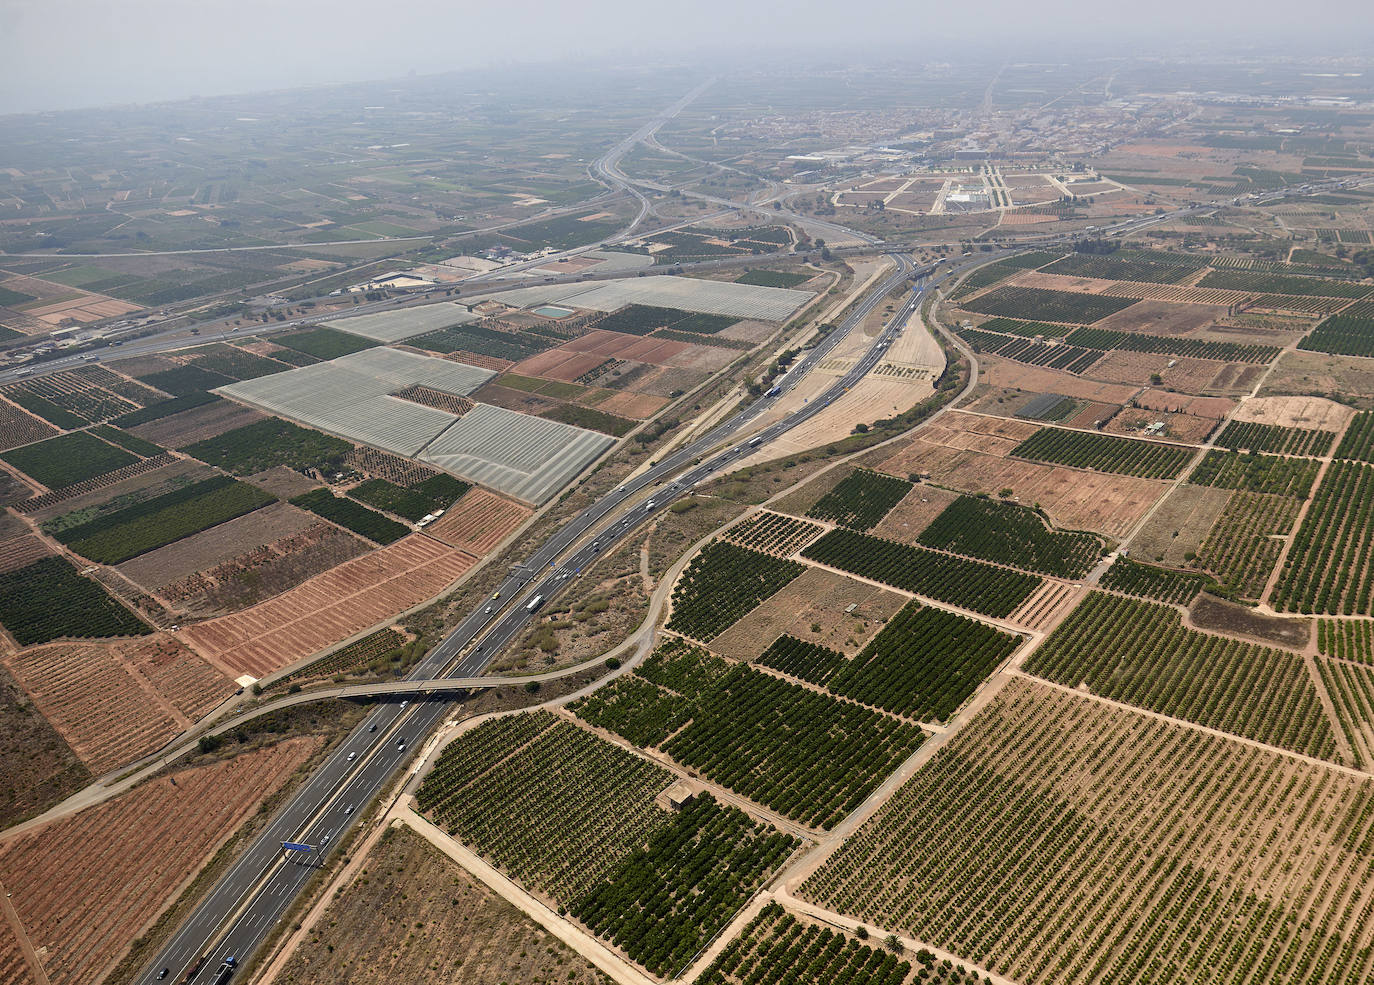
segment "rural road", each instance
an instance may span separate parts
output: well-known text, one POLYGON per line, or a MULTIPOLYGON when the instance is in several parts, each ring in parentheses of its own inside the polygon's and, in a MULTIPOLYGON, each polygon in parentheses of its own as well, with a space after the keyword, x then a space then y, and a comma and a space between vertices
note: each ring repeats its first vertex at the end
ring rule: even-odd
MULTIPOLYGON (((910 256, 896 254, 897 269, 866 295, 842 323, 809 352, 763 397, 570 519, 523 564, 512 569, 491 605, 476 608, 413 671, 408 681, 473 678, 482 673, 497 653, 528 625, 540 608, 600 555, 723 467, 808 420, 869 372, 932 287, 1001 253, 1026 248, 1022 243, 945 267, 916 270, 910 256), (900 313, 889 322, 854 366, 814 400, 743 441, 736 441, 774 401, 828 355, 878 304, 915 274, 918 282, 900 313), (619 510, 619 518, 578 545, 579 540, 619 510), (646 490, 653 498, 627 509, 646 490)), ((266 939, 328 853, 356 819, 355 809, 367 804, 413 757, 411 749, 445 716, 450 703, 442 698, 378 706, 330 755, 223 875, 138 980, 139 985, 152 985, 165 967, 170 981, 179 982, 194 968, 196 980, 206 979, 229 956, 244 964, 266 939), (283 842, 310 846, 286 851, 283 842)), ((1168 218, 1155 216, 1105 226, 1094 234, 1121 233, 1168 218)))

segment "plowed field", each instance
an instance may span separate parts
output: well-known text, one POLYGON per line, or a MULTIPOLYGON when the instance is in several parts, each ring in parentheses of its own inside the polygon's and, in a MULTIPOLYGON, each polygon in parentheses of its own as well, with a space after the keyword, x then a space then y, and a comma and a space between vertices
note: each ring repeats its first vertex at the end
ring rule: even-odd
POLYGON ((234 690, 230 680, 167 635, 157 637, 116 642, 67 642, 32 648, 7 657, 4 663, 38 708, 93 773, 99 775, 139 758, 188 726, 234 690))
POLYGON ((16 570, 41 559, 52 552, 43 541, 30 533, 0 543, 0 573, 16 570))
POLYGON ((312 754, 319 741, 302 737, 205 767, 193 768, 146 784, 107 802, 53 822, 0 845, 0 876, 32 942, 41 955, 52 985, 92 985, 125 950, 176 889, 254 809, 312 754))
POLYGON ((453 547, 481 556, 493 548, 533 512, 530 508, 479 488, 473 488, 441 517, 426 528, 428 534, 453 547))
POLYGON ((423 535, 411 535, 368 555, 354 559, 279 596, 244 611, 186 628, 183 635, 214 663, 235 675, 264 676, 438 594, 477 561, 472 555, 452 549, 423 535))

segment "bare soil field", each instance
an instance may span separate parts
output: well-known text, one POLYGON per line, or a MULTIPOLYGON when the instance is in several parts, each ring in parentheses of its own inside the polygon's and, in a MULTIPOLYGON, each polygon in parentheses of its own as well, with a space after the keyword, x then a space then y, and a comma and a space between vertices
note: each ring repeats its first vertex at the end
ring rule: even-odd
POLYGON ((389 829, 368 854, 356 877, 335 896, 308 940, 303 940, 274 979, 274 985, 390 985, 401 982, 417 985, 554 985, 610 985, 610 979, 407 827, 389 829))
POLYGON ((1290 396, 1255 397, 1244 402, 1235 412, 1233 420, 1291 427, 1339 432, 1343 430, 1356 412, 1349 406, 1321 397, 1290 396))
POLYGON ((1158 336, 1181 336, 1200 329, 1226 313, 1227 307, 1219 305, 1182 304, 1151 300, 1144 300, 1095 323, 1093 327, 1158 336))
POLYGON ((1141 560, 1157 562, 1181 568, 1187 563, 1186 554, 1197 552, 1232 496, 1229 490, 1185 484, 1174 490, 1156 513, 1150 522, 1130 544, 1131 554, 1141 560))
POLYGON ((66 642, 30 648, 4 658, 5 665, 44 716, 95 775, 102 775, 151 751, 195 721, 235 689, 231 681, 167 634, 116 643, 66 642))
POLYGON ((536 393, 489 383, 474 392, 473 398, 481 402, 533 415, 562 406, 562 401, 536 393))
POLYGON ((933 393, 933 379, 928 373, 918 379, 898 379, 886 378, 870 373, 829 406, 757 452, 731 467, 735 469, 795 454, 848 437, 858 423, 870 424, 878 420, 892 418, 909 409, 933 393))
POLYGON ((166 447, 182 447, 264 419, 267 415, 248 407, 225 400, 212 403, 131 428, 133 434, 166 447))
POLYGON ((560 347, 563 351, 595 354, 607 358, 615 358, 664 365, 674 356, 692 347, 687 343, 646 336, 637 336, 605 330, 594 329, 585 335, 560 347))
POLYGON ((282 501, 244 516, 223 523, 118 565, 116 569, 135 582, 151 589, 180 580, 190 575, 307 529, 318 522, 315 516, 282 501))
POLYGON ((52 553, 47 544, 37 536, 27 534, 0 543, 0 573, 17 570, 52 553))
POLYGON ((0 666, 0 829, 46 809, 89 782, 91 774, 63 738, 35 707, 8 671, 0 666))
POLYGON ((637 420, 644 420, 653 416, 668 403, 667 397, 627 392, 622 392, 613 394, 594 405, 598 410, 619 416, 637 420))
POLYGON ((913 545, 927 526, 948 506, 959 498, 958 493, 925 483, 919 483, 893 508, 871 532, 877 536, 913 545))
MULTIPOLYGON (((1229 392, 1237 395, 1246 394, 1253 390, 1255 383, 1266 368, 1265 366, 1228 363, 1223 365, 1213 380, 1205 389, 1215 392, 1229 392)), ((1175 385, 1166 373, 1165 380, 1166 384, 1175 385)))
POLYGON ((1162 421, 1166 428, 1156 433, 1159 437, 1192 443, 1201 443, 1218 425, 1218 419, 1193 416, 1186 414, 1135 408, 1126 408, 1115 415, 1102 429, 1106 433, 1129 435, 1141 434, 1145 428, 1162 421))
POLYGON ((1056 526, 1067 529, 1096 531, 1117 539, 1123 536, 1168 487, 1166 482, 1104 473, 1092 473, 948 447, 919 436, 877 466, 888 473, 904 477, 914 473, 927 474, 933 482, 973 493, 997 494, 1010 487, 1014 501, 1027 505, 1038 504, 1047 512, 1056 526))
POLYGON ((242 612, 192 626, 182 631, 192 646, 235 676, 246 674, 260 678, 436 595, 477 562, 472 555, 452 549, 423 535, 414 534, 364 556, 345 563, 277 597, 242 612))
POLYGON ((1137 392, 1138 387, 1103 382, 1084 378, 1062 371, 1032 366, 993 356, 983 354, 979 357, 981 381, 991 386, 1034 392, 1052 392, 1079 398, 1107 403, 1123 404, 1137 392))
POLYGON ((372 550, 371 544, 326 522, 316 522, 305 529, 158 588, 158 594, 193 618, 207 618, 238 611, 289 590, 311 578, 372 550))
POLYGON ((477 487, 470 490, 441 516, 426 527, 427 534, 449 545, 480 557, 492 549, 532 514, 531 508, 477 487))
POLYGON ((131 940, 151 922, 183 881, 196 872, 223 841, 310 756, 319 743, 313 738, 296 738, 208 766, 192 768, 146 783, 119 797, 58 820, 0 844, 0 876, 53 985, 92 985, 127 949, 131 940))
POLYGON ((1134 400, 1140 407, 1165 412, 1184 413, 1198 417, 1221 420, 1236 407, 1236 401, 1226 397, 1204 397, 1153 389, 1145 389, 1134 400))
POLYGON ((784 496, 770 506, 773 511, 787 513, 800 517, 805 517, 807 513, 817 502, 854 471, 848 467, 837 467, 807 482, 795 491, 784 496))
POLYGON ((29 531, 29 526, 23 519, 11 512, 0 510, 0 540, 10 540, 29 531))
POLYGON ((1249 607, 1228 602, 1203 591, 1192 604, 1187 621, 1196 628, 1229 635, 1238 635, 1271 645, 1302 651, 1310 644, 1312 633, 1312 619, 1282 618, 1262 614, 1249 607))
POLYGON ((1212 361, 1172 357, 1167 354, 1137 352, 1125 350, 1115 350, 1107 353, 1086 371, 1094 378, 1122 384, 1149 385, 1154 374, 1160 376, 1166 385, 1191 393, 1201 392, 1213 381, 1224 364, 1212 361))
POLYGON ((215 474, 212 469, 193 459, 181 459, 162 467, 51 505, 30 514, 32 519, 41 523, 58 516, 104 504, 123 497, 131 497, 131 501, 140 501, 160 495, 178 486, 209 477, 215 474))
POLYGON ((920 437, 929 442, 963 450, 969 450, 1001 456, 1040 430, 1040 424, 1007 418, 970 414, 956 411, 944 415, 940 420, 918 432, 920 437))
MULTIPOLYGON (((751 320, 739 322, 716 334, 721 338, 758 344, 770 337, 777 329, 777 325, 764 322, 751 320)), ((824 284, 814 279, 798 285, 796 289, 802 290, 817 289, 824 284)), ((799 273, 810 273, 810 271, 803 269, 799 273)))
POLYGON ((740 352, 733 349, 700 345, 690 345, 687 349, 664 360, 663 364, 677 368, 713 372, 719 371, 740 357, 740 352))
POLYGON ((1294 350, 1283 355, 1259 392, 1259 396, 1299 395, 1303 396, 1342 397, 1358 410, 1374 409, 1374 360, 1361 357, 1335 356, 1322 353, 1294 350))
POLYGON ((278 466, 271 469, 246 477, 245 481, 249 482, 284 500, 306 493, 316 487, 317 482, 286 466, 278 466))
POLYGON ((692 390, 708 378, 709 374, 704 372, 642 363, 637 365, 644 368, 644 373, 632 374, 627 370, 620 378, 603 380, 601 385, 613 388, 666 398, 692 390))
POLYGON ((565 347, 560 347, 543 352, 517 363, 512 369, 518 374, 556 380, 563 382, 572 382, 593 371, 610 357, 600 354, 570 350, 565 347))
POLYGON ((1064 423, 1071 427, 1084 428, 1095 428, 1110 420, 1121 408, 1120 405, 1099 403, 1090 401, 1076 414, 1064 423))
POLYGON ((836 573, 816 568, 809 568, 789 584, 713 640, 710 649, 740 660, 751 660, 759 656, 778 636, 786 634, 852 655, 858 652, 907 601, 903 596, 836 573), (857 606, 852 613, 846 611, 851 604, 857 606))

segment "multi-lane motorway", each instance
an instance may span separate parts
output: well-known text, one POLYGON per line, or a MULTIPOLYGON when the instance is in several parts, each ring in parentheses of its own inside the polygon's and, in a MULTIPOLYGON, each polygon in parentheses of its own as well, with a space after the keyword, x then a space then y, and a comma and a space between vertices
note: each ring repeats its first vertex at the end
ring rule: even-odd
MULTIPOLYGON (((155 983, 165 967, 168 981, 183 981, 189 969, 198 968, 195 980, 209 980, 226 957, 236 957, 240 964, 256 950, 358 813, 413 754, 415 745, 442 719, 450 704, 444 700, 417 700, 411 703, 380 705, 338 746, 224 875, 145 972, 139 982, 155 983), (313 851, 282 850, 284 841, 312 845, 313 851)), ((538 613, 530 606, 536 595, 546 601, 560 594, 580 570, 701 481, 810 417, 864 376, 877 362, 919 304, 928 285, 923 281, 851 370, 820 395, 751 438, 710 453, 742 432, 778 398, 766 395, 569 520, 500 586, 500 597, 475 609, 410 674, 412 680, 476 676, 538 613), (655 490, 646 502, 640 494, 655 490)), ((895 289, 910 277, 914 266, 906 256, 896 256, 898 269, 867 295, 834 331, 798 361, 779 388, 793 386, 895 289)))
MULTIPOLYGON (((445 699, 380 705, 338 746, 222 877, 139 979, 140 985, 162 980, 183 981, 194 968, 193 982, 209 981, 227 956, 243 962, 257 950, 358 813, 413 755, 414 747, 442 719, 451 704, 445 699), (309 851, 283 850, 284 841, 314 846, 309 851)), ((699 483, 816 414, 870 371, 919 306, 927 290, 972 266, 989 262, 1021 243, 926 271, 898 314, 892 318, 854 366, 822 394, 745 440, 737 439, 780 395, 766 394, 694 442, 678 450, 564 523, 522 566, 512 569, 492 601, 479 605, 409 675, 412 681, 479 676, 498 652, 536 618, 539 607, 562 592, 583 568, 699 483)), ((893 254, 899 268, 863 298, 839 326, 800 359, 778 386, 782 391, 794 386, 898 286, 911 277, 915 268, 909 255, 893 254)), ((1094 231, 1097 235, 1116 235, 1210 206, 1195 206, 1164 215, 1122 221, 1094 231)), ((1067 241, 1067 237, 1043 237, 1040 242, 1067 241)))

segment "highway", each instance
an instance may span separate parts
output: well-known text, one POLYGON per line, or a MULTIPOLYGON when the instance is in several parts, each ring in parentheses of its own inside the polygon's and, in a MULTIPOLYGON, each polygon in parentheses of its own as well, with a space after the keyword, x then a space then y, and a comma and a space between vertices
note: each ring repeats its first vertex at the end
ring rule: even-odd
MULTIPOLYGON (((202 956, 210 955, 193 980, 208 980, 227 956, 243 962, 258 948, 318 866, 365 805, 414 753, 414 747, 438 724, 451 706, 448 698, 379 706, 341 743, 224 874, 138 981, 153 984, 164 967, 170 970, 166 980, 180 982, 202 956), (313 852, 283 851, 283 841, 314 845, 313 852)), ((409 675, 411 680, 475 677, 537 614, 536 595, 546 602, 561 593, 578 573, 615 544, 721 468, 814 415, 865 375, 918 307, 927 287, 919 287, 852 369, 818 397, 756 435, 705 458, 715 448, 743 431, 777 399, 766 395, 569 520, 499 587, 500 598, 475 609, 409 675), (647 489, 656 489, 650 500, 625 512, 605 529, 585 535, 647 489)), ((898 269, 865 296, 841 324, 795 363, 783 383, 796 383, 914 271, 909 258, 898 255, 898 269)), ((955 271, 945 271, 936 284, 955 271)))
MULTIPOLYGON (((181 982, 203 956, 207 958, 192 981, 207 981, 227 956, 244 963, 261 945, 313 873, 366 805, 413 755, 415 746, 443 719, 451 706, 449 698, 419 699, 413 702, 378 706, 338 746, 225 873, 137 981, 152 985, 165 967, 168 981, 181 982), (283 841, 313 845, 310 851, 283 851, 283 841)), ((472 611, 408 676, 410 681, 478 677, 500 650, 528 626, 541 606, 561 593, 582 570, 699 483, 816 414, 871 370, 931 289, 966 270, 1027 246, 1023 243, 955 261, 922 280, 858 362, 822 394, 746 440, 736 440, 779 396, 767 394, 570 519, 502 582, 497 597, 472 611), (642 504, 636 498, 653 490, 642 504)), ((781 391, 795 385, 895 289, 913 275, 914 264, 906 254, 893 254, 899 268, 869 292, 837 327, 800 358, 778 384, 781 391)), ((1195 206, 1162 216, 1144 217, 1106 225, 1093 234, 1114 235, 1213 206, 1195 206)), ((1037 238, 1038 242, 1068 242, 1069 236, 1037 238)))

